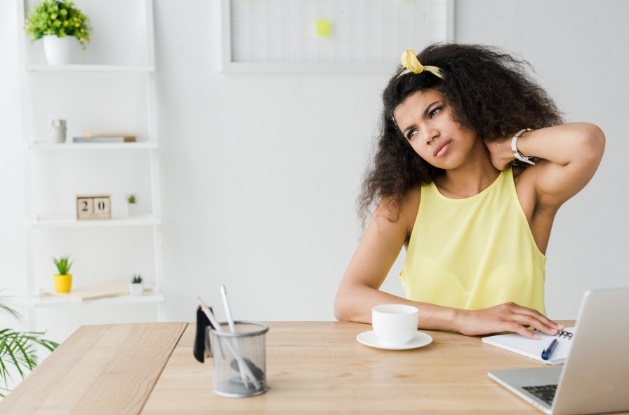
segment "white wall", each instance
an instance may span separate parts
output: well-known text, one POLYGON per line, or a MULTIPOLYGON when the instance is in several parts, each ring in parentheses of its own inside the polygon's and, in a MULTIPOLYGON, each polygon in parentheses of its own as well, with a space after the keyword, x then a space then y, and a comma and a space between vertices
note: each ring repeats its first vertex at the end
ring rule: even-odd
POLYGON ((244 318, 269 319, 333 319, 332 304, 338 281, 358 240, 359 228, 353 207, 370 140, 374 134, 379 107, 379 93, 389 74, 366 75, 223 74, 219 72, 220 56, 220 26, 218 2, 193 1, 186 8, 167 2, 158 2, 156 24, 158 29, 157 55, 160 112, 169 116, 161 119, 160 130, 163 155, 162 168, 166 266, 165 273, 169 278, 168 293, 171 318, 180 319, 190 316, 195 294, 202 294, 220 305, 217 289, 222 283, 227 286, 235 309, 244 318))
MULTIPOLYGON (((156 47, 165 265, 167 305, 170 320, 192 320, 198 294, 221 310, 218 289, 222 283, 227 286, 236 318, 270 320, 333 319, 332 304, 336 288, 361 234, 355 213, 355 199, 376 132, 381 93, 390 74, 226 74, 219 72, 220 46, 219 1, 197 0, 155 0, 156 47)), ((591 0, 568 1, 465 0, 457 2, 456 29, 457 41, 496 44, 522 56, 534 66, 539 80, 553 95, 569 120, 591 121, 601 126, 608 137, 607 151, 597 176, 582 193, 565 205, 559 213, 549 248, 547 293, 549 314, 556 318, 574 318, 583 291, 590 287, 629 285, 629 269, 623 255, 628 247, 628 199, 622 192, 629 182, 623 161, 629 145, 624 138, 624 116, 629 108, 624 95, 629 88, 625 74, 629 61, 626 52, 629 41, 629 0, 598 2, 591 0)), ((17 28, 13 1, 0 2, 0 157, 0 261, 3 265, 0 287, 9 287, 24 295, 22 281, 25 274, 23 222, 22 157, 18 104, 17 28)), ((401 294, 394 269, 385 289, 401 294)))
POLYGON ((6 294, 25 297, 26 289, 24 282, 26 271, 25 261, 24 206, 22 151, 19 85, 20 69, 18 65, 17 18, 15 2, 4 1, 0 3, 0 196, 0 261, 4 269, 0 274, 0 290, 4 289, 6 294))

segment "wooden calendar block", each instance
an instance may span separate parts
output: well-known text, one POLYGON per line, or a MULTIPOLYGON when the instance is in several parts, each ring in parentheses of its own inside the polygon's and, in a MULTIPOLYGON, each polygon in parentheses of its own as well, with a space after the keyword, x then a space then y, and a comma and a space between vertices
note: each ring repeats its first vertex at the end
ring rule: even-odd
POLYGON ((80 220, 107 219, 111 219, 111 199, 110 195, 99 194, 95 195, 76 195, 76 218, 80 220))
POLYGON ((93 212, 93 197, 81 197, 77 196, 76 203, 77 219, 91 219, 93 212))

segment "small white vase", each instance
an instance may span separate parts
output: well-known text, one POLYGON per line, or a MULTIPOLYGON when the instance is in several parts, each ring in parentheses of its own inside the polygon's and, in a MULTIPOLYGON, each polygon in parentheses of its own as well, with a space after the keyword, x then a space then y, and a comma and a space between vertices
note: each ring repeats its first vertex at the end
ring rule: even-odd
POLYGON ((132 296, 142 296, 144 291, 143 284, 141 283, 131 283, 129 284, 130 294, 132 296))
POLYGON ((137 203, 127 203, 126 206, 126 212, 128 217, 138 216, 140 213, 137 203))
POLYGON ((77 46, 77 39, 73 36, 58 37, 53 35, 45 35, 43 38, 44 51, 48 64, 53 65, 60 65, 72 63, 75 50, 77 46))
POLYGON ((65 143, 66 139, 66 121, 61 119, 55 119, 57 120, 52 120, 49 131, 50 133, 50 140, 54 143, 65 143))

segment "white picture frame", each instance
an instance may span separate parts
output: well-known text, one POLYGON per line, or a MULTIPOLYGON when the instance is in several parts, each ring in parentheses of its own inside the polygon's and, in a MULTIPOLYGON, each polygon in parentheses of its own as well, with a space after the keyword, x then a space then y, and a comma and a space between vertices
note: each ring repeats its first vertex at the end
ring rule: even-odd
POLYGON ((454 0, 221 0, 222 50, 222 72, 311 72, 388 73, 394 70, 399 61, 402 51, 406 49, 420 50, 429 43, 454 41, 454 0), (317 23, 322 19, 331 28, 329 35, 317 35, 317 23))

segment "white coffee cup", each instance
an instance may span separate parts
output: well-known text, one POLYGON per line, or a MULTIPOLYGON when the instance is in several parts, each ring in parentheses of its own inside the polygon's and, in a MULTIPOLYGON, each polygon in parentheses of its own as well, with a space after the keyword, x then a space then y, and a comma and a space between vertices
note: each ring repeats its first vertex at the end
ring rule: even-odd
POLYGON ((417 332, 419 310, 413 306, 398 304, 384 304, 373 307, 372 312, 372 324, 374 333, 380 342, 385 345, 392 346, 400 346, 406 344, 414 337, 417 332))

